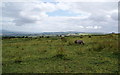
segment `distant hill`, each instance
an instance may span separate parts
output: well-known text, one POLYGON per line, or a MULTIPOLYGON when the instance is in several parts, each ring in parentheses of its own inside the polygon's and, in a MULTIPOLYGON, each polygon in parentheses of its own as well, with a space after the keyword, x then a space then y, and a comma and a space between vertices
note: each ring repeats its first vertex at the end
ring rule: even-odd
POLYGON ((21 32, 10 31, 6 30, 2 30, 2 31, 1 35, 4 36, 39 36, 43 35, 46 36, 50 36, 63 35, 94 35, 92 34, 96 35, 99 34, 103 34, 105 33, 92 32, 79 32, 75 31, 61 32, 47 32, 35 33, 21 32))
POLYGON ((30 33, 22 32, 18 32, 5 30, 2 30, 2 36, 24 36, 29 34, 30 33))

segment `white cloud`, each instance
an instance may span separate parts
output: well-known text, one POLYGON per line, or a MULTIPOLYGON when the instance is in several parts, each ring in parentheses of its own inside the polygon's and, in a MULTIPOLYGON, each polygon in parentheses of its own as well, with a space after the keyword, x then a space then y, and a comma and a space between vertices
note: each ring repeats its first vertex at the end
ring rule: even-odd
POLYGON ((40 0, 2 0, 2 2, 38 2, 42 0, 40 0))
POLYGON ((84 26, 83 26, 79 26, 77 27, 84 28, 84 26))
POLYGON ((101 29, 101 26, 88 26, 85 28, 90 29, 101 29))
POLYGON ((54 1, 63 2, 118 2, 120 0, 56 0, 54 1))
POLYGON ((3 18, 4 25, 3 23, 3 28, 8 30, 23 31, 33 32, 50 31, 67 31, 71 30, 78 31, 94 31, 110 32, 112 28, 112 30, 117 31, 117 16, 118 11, 116 9, 118 8, 117 1, 116 3, 112 2, 102 2, 104 3, 98 2, 92 2, 94 3, 88 2, 65 2, 53 3, 35 2, 17 2, 19 3, 14 2, 10 3, 3 3, 3 18), (46 13, 49 12, 53 12, 58 10, 62 10, 69 11, 75 13, 80 15, 78 16, 50 16, 46 13), (4 22, 5 20, 12 21, 8 24, 4 22), (7 18, 11 18, 13 20, 8 20, 7 18), (11 27, 7 27, 10 26, 11 24, 11 27))
MULTIPOLYGON (((48 1, 51 2, 55 1, 60 2, 118 2, 120 0, 50 0, 52 1, 48 1)), ((44 1, 44 0, 3 0, 3 2, 35 2, 44 1)), ((48 0, 45 0, 46 1, 48 0)))

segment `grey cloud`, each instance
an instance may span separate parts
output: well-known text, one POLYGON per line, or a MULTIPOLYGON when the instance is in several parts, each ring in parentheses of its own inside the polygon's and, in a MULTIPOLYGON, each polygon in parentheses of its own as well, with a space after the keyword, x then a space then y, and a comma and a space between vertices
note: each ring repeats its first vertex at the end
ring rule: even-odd
POLYGON ((91 20, 97 21, 98 22, 103 21, 107 21, 108 17, 107 18, 106 14, 98 14, 100 13, 94 14, 94 13, 88 18, 91 20))
POLYGON ((97 12, 102 12, 103 13, 105 11, 109 11, 113 10, 118 7, 118 3, 116 2, 72 2, 74 3, 70 3, 70 9, 73 10, 77 10, 79 12, 83 11, 88 12, 92 12, 90 13, 97 12))
POLYGON ((13 2, 6 2, 2 4, 4 4, 4 6, 2 8, 2 16, 5 17, 9 17, 15 19, 13 21, 16 25, 21 26, 19 25, 24 25, 26 23, 33 23, 33 20, 32 20, 28 18, 22 17, 20 14, 20 13, 23 9, 22 3, 23 4, 25 3, 13 2))
POLYGON ((3 9, 2 14, 3 12, 2 16, 5 17, 10 17, 14 19, 14 21, 13 21, 15 24, 21 26, 19 25, 31 24, 29 23, 34 23, 39 20, 39 21, 45 17, 47 16, 46 11, 50 11, 49 12, 56 10, 54 7, 54 5, 49 3, 46 4, 44 3, 39 2, 41 3, 37 2, 39 3, 33 3, 29 2, 31 3, 19 2, 6 2, 2 4, 5 5, 1 8, 3 9))
POLYGON ((20 5, 21 3, 8 2, 6 2, 2 4, 4 4, 3 8, 2 6, 2 16, 5 17, 11 17, 15 18, 15 17, 19 16, 20 11, 22 11, 22 6, 20 5))
POLYGON ((118 14, 119 13, 115 12, 111 14, 111 18, 115 20, 118 20, 118 14))
POLYGON ((20 13, 28 8, 24 7, 24 4, 26 3, 22 2, 6 2, 2 4, 4 4, 4 6, 2 8, 2 16, 5 17, 10 17, 14 19, 13 21, 15 24, 15 25, 19 26, 24 25, 28 23, 28 24, 33 23, 35 23, 36 20, 28 17, 26 16, 22 16, 20 13))
POLYGON ((110 15, 114 20, 116 19, 117 21, 117 16, 119 15, 115 15, 118 13, 113 13, 111 16, 110 12, 118 8, 118 3, 116 2, 73 2, 75 3, 71 3, 70 6, 70 10, 77 13, 86 15, 88 13, 89 14, 91 14, 88 19, 91 20, 98 21, 98 22, 102 21, 106 21, 110 18, 106 15, 110 15), (86 14, 84 14, 85 12, 86 14))
POLYGON ((35 23, 35 20, 30 19, 26 18, 17 18, 13 21, 15 24, 15 25, 19 26, 32 23, 35 23))

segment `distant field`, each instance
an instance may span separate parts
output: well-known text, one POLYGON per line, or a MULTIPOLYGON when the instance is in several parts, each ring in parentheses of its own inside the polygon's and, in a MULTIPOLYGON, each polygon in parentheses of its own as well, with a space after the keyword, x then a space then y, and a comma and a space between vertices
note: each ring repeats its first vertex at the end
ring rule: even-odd
POLYGON ((108 34, 110 35, 96 36, 91 36, 91 38, 90 39, 87 35, 83 35, 83 39, 78 36, 71 36, 65 37, 65 40, 61 40, 60 37, 53 37, 45 38, 47 37, 41 38, 19 38, 3 39, 2 50, 2 63, 3 67, 2 69, 3 73, 119 73, 118 68, 119 64, 118 63, 118 56, 120 56, 119 52, 118 51, 118 34, 108 34), (85 45, 74 44, 75 39, 82 40, 85 42, 85 45))

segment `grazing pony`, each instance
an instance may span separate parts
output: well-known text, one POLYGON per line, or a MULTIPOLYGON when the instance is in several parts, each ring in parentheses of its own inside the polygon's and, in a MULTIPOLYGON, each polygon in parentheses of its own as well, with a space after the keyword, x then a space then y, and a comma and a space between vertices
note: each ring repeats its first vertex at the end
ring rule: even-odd
POLYGON ((83 44, 84 46, 84 42, 81 40, 75 40, 75 42, 73 43, 78 44, 83 44))

